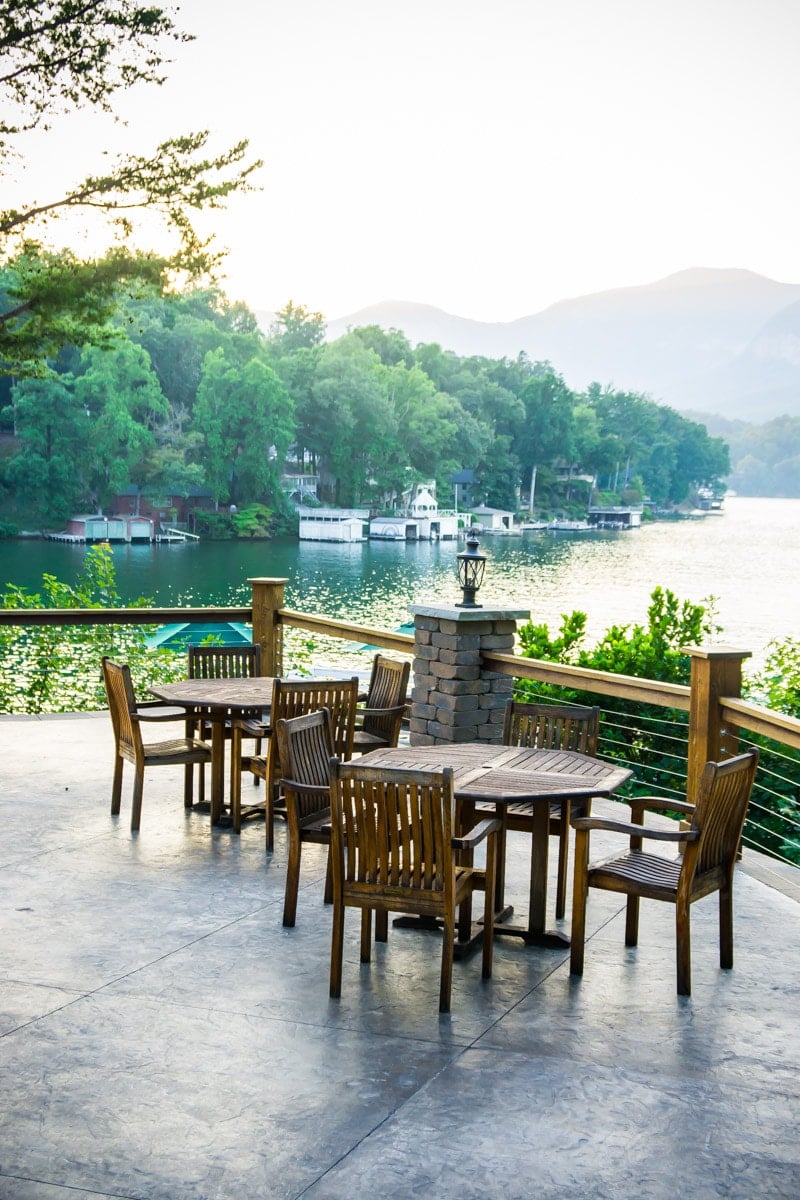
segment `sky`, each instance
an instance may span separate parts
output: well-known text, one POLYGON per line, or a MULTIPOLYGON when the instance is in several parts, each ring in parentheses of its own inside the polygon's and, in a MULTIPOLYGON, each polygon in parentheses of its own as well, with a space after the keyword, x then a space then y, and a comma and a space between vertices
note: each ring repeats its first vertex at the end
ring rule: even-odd
POLYGON ((690 267, 745 268, 785 282, 800 283, 798 132, 800 123, 800 5, 794 0, 318 0, 184 0, 176 19, 197 40, 175 48, 164 86, 135 88, 116 104, 126 128, 89 115, 73 116, 28 142, 26 195, 48 200, 60 187, 101 169, 103 149, 146 151, 169 135, 208 128, 218 149, 249 137, 253 156, 264 160, 257 192, 236 197, 207 224, 227 249, 225 291, 256 310, 275 311, 290 299, 333 320, 385 299, 416 302, 482 321, 506 321, 532 314, 563 298, 651 282, 690 267))

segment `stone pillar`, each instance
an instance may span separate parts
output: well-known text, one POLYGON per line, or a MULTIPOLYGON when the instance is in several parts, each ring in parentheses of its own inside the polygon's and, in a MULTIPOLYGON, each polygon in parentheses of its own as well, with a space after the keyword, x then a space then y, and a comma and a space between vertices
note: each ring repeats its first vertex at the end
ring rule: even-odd
POLYGON ((481 654, 485 649, 513 653, 517 621, 530 619, 530 612, 521 610, 443 608, 415 605, 408 609, 414 618, 415 633, 410 741, 414 745, 475 741, 498 743, 501 739, 505 706, 513 691, 513 678, 483 668, 481 654))

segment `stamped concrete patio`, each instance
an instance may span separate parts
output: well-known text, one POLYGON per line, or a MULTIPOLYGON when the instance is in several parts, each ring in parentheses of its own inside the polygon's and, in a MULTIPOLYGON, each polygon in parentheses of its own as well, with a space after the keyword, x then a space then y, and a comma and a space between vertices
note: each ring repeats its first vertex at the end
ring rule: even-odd
MULTIPOLYGON (((643 903, 640 948, 625 950, 621 901, 608 893, 591 895, 585 977, 571 981, 566 954, 497 939, 493 980, 481 982, 479 956, 456 964, 451 1016, 437 1013, 439 950, 437 935, 395 929, 367 967, 358 962, 358 920, 348 917, 342 1000, 328 999, 330 910, 322 905, 323 850, 307 846, 296 929, 280 925, 286 860, 283 828, 273 857, 265 856, 263 826, 211 831, 206 816, 183 813, 181 768, 147 772, 141 833, 130 834, 130 774, 126 779, 121 818, 109 816, 112 741, 109 718, 101 714, 66 718, 0 717, 0 1034, 0 1199, 73 1200, 77 1196, 172 1200, 225 1200, 448 1197, 470 1200, 569 1197, 673 1199, 797 1197, 800 1193, 799 1113, 800 910, 793 872, 765 875, 757 856, 746 856, 736 883, 736 963, 732 973, 718 969, 716 897, 694 906, 693 997, 676 997, 672 908, 643 903)), ((527 846, 514 841, 509 872, 509 899, 525 910, 527 846)))

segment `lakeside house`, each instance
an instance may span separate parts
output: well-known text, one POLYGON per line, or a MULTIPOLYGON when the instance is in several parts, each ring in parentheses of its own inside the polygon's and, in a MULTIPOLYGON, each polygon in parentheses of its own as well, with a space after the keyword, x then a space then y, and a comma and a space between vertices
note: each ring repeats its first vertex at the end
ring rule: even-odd
POLYGON ((434 480, 429 482, 416 484, 403 493, 401 509, 395 515, 372 517, 369 526, 369 538, 387 540, 450 540, 458 537, 458 514, 452 510, 440 510, 436 496, 436 486, 434 480))

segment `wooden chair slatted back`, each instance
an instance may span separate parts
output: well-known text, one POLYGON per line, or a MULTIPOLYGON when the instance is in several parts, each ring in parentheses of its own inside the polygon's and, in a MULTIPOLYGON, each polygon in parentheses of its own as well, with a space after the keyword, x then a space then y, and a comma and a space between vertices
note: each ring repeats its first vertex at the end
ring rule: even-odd
POLYGON ((596 757, 599 728, 599 708, 592 707, 539 704, 510 701, 506 707, 503 736, 503 744, 523 747, 577 751, 596 757))
POLYGON ((732 869, 739 846, 758 761, 758 752, 754 750, 721 763, 707 763, 702 776, 692 826, 701 830, 701 836, 697 843, 696 855, 684 855, 684 868, 690 868, 695 857, 694 878, 720 868, 729 873, 732 869))
MULTIPOLYGON (((326 708, 329 713, 334 755, 344 761, 352 756, 353 738, 358 692, 358 677, 354 676, 348 680, 310 680, 288 681, 279 678, 274 681, 271 704, 270 719, 274 729, 279 720, 291 720, 326 708)), ((287 773, 283 768, 277 738, 271 738, 269 743, 267 773, 270 786, 274 786, 279 778, 287 773)))
MULTIPOLYGON (((365 705, 367 710, 393 708, 405 703, 411 663, 398 661, 378 654, 374 659, 365 705)), ((402 719, 402 714, 395 716, 388 715, 382 716, 373 715, 368 711, 364 713, 363 728, 365 732, 396 742, 402 719)))
POLYGON ((373 889, 376 895, 390 894, 396 900, 413 900, 420 911, 426 902, 431 911, 443 910, 448 898, 452 904, 454 873, 452 845, 453 777, 450 769, 439 772, 406 771, 371 768, 365 765, 334 763, 332 767, 331 797, 334 868, 341 873, 345 895, 350 887, 362 895, 373 889))
POLYGON ((294 805, 299 824, 323 816, 330 808, 330 760, 335 755, 330 713, 326 707, 318 711, 287 720, 281 717, 274 726, 279 758, 284 767, 284 792, 294 805), (310 794, 291 789, 292 782, 320 789, 317 794, 310 794))
POLYGON ((261 648, 259 644, 235 646, 189 645, 188 650, 188 678, 216 679, 221 678, 245 678, 261 676, 260 661, 261 648))
POLYGON ((131 719, 131 714, 137 709, 129 665, 119 664, 107 657, 103 657, 102 663, 103 676, 118 752, 130 761, 135 762, 143 757, 143 748, 141 734, 138 723, 131 719))

